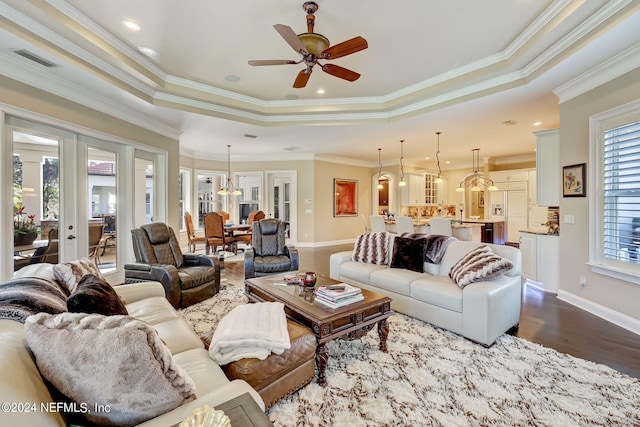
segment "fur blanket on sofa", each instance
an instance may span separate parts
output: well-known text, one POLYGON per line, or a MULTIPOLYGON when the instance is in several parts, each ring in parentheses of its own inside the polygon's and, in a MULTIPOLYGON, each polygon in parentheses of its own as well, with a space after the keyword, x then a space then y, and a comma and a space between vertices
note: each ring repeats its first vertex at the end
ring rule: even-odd
POLYGON ((66 301, 67 296, 62 287, 55 282, 32 277, 24 277, 22 278, 16 278, 10 281, 0 284, 0 319, 7 319, 24 323, 26 318, 31 315, 43 312, 51 314, 57 314, 68 311, 66 301))

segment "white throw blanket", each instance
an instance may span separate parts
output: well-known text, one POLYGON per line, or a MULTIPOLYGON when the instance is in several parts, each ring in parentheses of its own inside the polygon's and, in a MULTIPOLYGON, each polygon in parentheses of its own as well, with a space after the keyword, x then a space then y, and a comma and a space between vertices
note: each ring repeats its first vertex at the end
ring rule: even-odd
POLYGON ((288 333, 286 317, 284 310, 284 304, 279 302, 266 302, 241 305, 235 308, 222 318, 214 333, 210 344, 209 351, 211 358, 220 365, 222 365, 245 358, 257 358, 264 361, 271 353, 280 354, 285 350, 290 348, 290 338, 288 333))

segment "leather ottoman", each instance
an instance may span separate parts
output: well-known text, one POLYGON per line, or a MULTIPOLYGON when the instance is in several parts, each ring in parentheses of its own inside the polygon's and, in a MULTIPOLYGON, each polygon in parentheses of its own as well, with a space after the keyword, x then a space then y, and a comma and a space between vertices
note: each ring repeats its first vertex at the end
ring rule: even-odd
POLYGON ((264 360, 253 358, 242 359, 221 367, 229 379, 242 379, 249 383, 260 395, 264 401, 267 410, 280 400, 311 382, 315 374, 316 338, 311 330, 293 321, 288 319, 287 324, 291 347, 280 355, 272 354, 264 360))

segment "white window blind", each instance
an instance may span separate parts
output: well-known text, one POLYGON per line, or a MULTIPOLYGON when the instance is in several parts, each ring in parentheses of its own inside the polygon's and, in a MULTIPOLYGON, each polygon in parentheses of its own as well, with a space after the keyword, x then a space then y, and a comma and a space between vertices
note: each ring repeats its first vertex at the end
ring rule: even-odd
POLYGON ((603 155, 603 253, 605 261, 638 263, 640 259, 640 120, 605 130, 604 134, 603 155))

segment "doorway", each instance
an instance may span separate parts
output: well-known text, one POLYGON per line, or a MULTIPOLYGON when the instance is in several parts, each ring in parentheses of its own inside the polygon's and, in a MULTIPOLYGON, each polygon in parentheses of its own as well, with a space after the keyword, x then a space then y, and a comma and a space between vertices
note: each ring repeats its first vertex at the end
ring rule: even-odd
POLYGON ((274 218, 285 222, 287 233, 287 238, 291 240, 292 244, 297 243, 297 183, 296 181, 297 173, 294 169, 290 171, 266 171, 268 191, 265 214, 269 218, 274 218))

